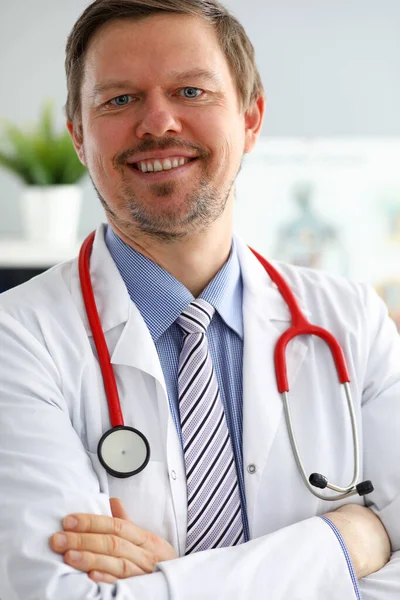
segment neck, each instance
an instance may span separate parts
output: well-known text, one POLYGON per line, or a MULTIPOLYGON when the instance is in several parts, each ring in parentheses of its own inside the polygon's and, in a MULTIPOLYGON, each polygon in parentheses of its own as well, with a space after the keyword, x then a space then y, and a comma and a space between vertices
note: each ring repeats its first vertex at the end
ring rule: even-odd
POLYGON ((184 238, 172 243, 166 243, 142 233, 128 235, 119 229, 115 224, 110 222, 110 225, 114 231, 123 241, 134 249, 150 259, 169 273, 179 281, 197 298, 226 262, 230 254, 232 242, 232 220, 225 217, 222 222, 218 220, 205 231, 191 234, 184 238))

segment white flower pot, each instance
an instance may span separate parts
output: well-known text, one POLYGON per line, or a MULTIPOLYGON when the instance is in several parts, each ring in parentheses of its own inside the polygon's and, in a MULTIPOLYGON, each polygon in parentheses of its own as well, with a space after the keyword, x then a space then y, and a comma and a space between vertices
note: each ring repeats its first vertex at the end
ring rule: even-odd
POLYGON ((82 188, 78 185, 56 185, 52 186, 27 186, 22 194, 21 199, 22 216, 24 224, 25 236, 29 241, 43 245, 61 247, 73 247, 77 244, 79 222, 82 199, 82 188))

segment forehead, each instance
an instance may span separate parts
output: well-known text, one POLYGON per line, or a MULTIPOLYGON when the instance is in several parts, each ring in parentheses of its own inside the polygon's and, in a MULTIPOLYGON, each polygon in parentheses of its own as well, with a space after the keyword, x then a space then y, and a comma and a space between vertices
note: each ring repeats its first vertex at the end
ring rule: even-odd
POLYGON ((169 15, 154 15, 141 20, 125 19, 110 22, 102 26, 91 39, 86 53, 84 85, 88 90, 108 79, 119 79, 124 80, 133 77, 141 82, 157 79, 161 80, 173 73, 177 74, 196 70, 209 72, 223 82, 232 78, 228 62, 221 48, 214 27, 199 17, 167 14, 169 15))

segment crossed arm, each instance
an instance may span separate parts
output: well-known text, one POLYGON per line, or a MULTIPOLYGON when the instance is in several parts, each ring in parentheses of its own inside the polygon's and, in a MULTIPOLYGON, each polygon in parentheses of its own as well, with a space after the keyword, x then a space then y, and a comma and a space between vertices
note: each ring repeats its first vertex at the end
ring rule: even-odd
MULTIPOLYGON (((175 551, 168 542, 153 534, 138 527, 130 521, 120 501, 114 497, 110 501, 113 517, 89 514, 70 515, 63 520, 64 530, 53 535, 50 540, 50 546, 56 552, 64 555, 64 562, 80 571, 86 572, 93 581, 111 583, 117 580, 152 573, 157 563, 177 558, 175 551)), ((354 566, 357 578, 361 579, 381 569, 390 560, 390 541, 382 522, 370 509, 357 505, 346 505, 333 512, 326 514, 339 530, 345 542, 354 566)))

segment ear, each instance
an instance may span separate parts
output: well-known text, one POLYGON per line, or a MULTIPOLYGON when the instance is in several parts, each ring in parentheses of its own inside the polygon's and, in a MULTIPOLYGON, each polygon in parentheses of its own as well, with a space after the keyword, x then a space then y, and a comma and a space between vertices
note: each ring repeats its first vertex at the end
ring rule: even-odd
POLYGON ((245 140, 244 153, 248 153, 253 149, 260 134, 262 126, 265 110, 265 106, 266 104, 264 96, 259 96, 255 102, 248 108, 244 115, 245 123, 245 140))
POLYGON ((66 125, 70 135, 76 151, 79 159, 82 164, 87 167, 84 155, 83 136, 81 123, 79 121, 75 126, 71 121, 67 121, 66 125))

